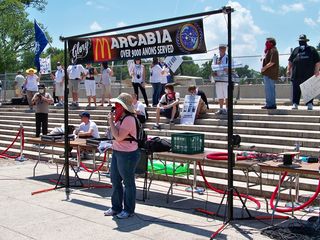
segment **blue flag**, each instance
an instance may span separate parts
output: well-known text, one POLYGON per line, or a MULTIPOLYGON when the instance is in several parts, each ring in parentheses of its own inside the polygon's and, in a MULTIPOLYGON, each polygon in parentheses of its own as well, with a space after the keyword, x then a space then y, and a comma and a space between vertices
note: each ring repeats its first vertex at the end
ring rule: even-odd
POLYGON ((48 43, 48 41, 45 35, 45 34, 39 26, 35 19, 34 23, 35 33, 35 65, 37 69, 37 71, 40 71, 40 59, 39 59, 41 54, 48 43))

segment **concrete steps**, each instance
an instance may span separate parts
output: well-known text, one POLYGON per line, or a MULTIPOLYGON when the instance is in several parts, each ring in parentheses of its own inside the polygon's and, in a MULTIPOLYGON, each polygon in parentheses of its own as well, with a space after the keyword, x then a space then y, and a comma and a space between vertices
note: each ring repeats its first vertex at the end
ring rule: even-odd
MULTIPOLYGON (((274 153, 279 153, 285 151, 292 151, 297 140, 301 143, 301 153, 305 155, 315 156, 319 156, 320 136, 320 111, 316 110, 312 111, 308 111, 303 109, 295 110, 290 110, 290 107, 280 105, 277 110, 262 110, 260 105, 255 106, 251 105, 234 105, 234 133, 240 135, 242 139, 241 146, 235 150, 251 150, 253 146, 255 151, 274 153)), ((205 148, 211 151, 219 151, 227 149, 227 120, 226 116, 218 116, 213 113, 218 109, 216 105, 210 104, 210 109, 205 119, 200 119, 196 121, 195 125, 168 125, 166 118, 161 118, 162 130, 153 130, 151 129, 155 120, 155 108, 148 108, 149 120, 145 125, 148 136, 158 136, 170 139, 172 133, 190 132, 205 133, 205 148)), ((34 136, 35 130, 34 113, 24 113, 28 106, 9 106, 5 105, 0 108, 0 152, 7 147, 11 143, 19 129, 20 122, 24 125, 26 138, 34 136)), ((205 166, 205 172, 210 181, 217 187, 224 189, 226 185, 227 171, 224 167, 205 166)), ((101 137, 105 131, 107 120, 107 115, 111 108, 101 107, 94 110, 89 110, 93 120, 97 123, 101 137)), ((55 127, 60 127, 64 122, 64 110, 51 107, 49 117, 49 131, 55 127)), ((278 180, 278 176, 274 174, 270 174, 264 173, 262 179, 264 194, 270 196, 278 180)), ((314 177, 305 176, 300 179, 300 185, 301 193, 309 193, 314 191, 317 181, 314 177)), ((245 192, 246 179, 243 173, 238 170, 234 170, 235 185, 239 187, 240 191, 245 192)), ((79 125, 79 113, 85 110, 82 106, 79 110, 69 110, 69 124, 79 125)), ((38 159, 38 154, 37 149, 31 144, 26 143, 24 154, 31 159, 38 159)), ((52 154, 63 164, 63 159, 57 157, 64 153, 64 148, 55 148, 53 152, 50 147, 45 149, 45 153, 52 154)), ((20 152, 20 146, 17 142, 9 152, 14 155, 20 152)), ((261 195, 259 187, 255 187, 249 191, 252 194, 261 195)), ((250 176, 250 182, 256 182, 259 178, 255 175, 250 176)), ((202 180, 198 175, 199 185, 203 184, 202 180)), ((178 180, 184 184, 186 179, 182 178, 178 180)), ((43 160, 49 160, 51 156, 45 156, 43 160)), ((159 179, 167 179, 163 176, 159 176, 159 179)))

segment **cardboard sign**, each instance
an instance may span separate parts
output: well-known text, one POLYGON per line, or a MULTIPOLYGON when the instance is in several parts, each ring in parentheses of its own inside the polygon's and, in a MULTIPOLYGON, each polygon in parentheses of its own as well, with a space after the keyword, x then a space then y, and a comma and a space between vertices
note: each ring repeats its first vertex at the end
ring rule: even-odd
POLYGON ((186 95, 184 101, 183 110, 182 108, 180 123, 183 124, 189 125, 193 125, 196 117, 197 110, 199 103, 201 97, 198 95, 186 95))
POLYGON ((175 73, 176 71, 182 63, 183 61, 183 59, 179 56, 168 56, 170 57, 166 57, 164 61, 171 70, 175 73))
POLYGON ((317 76, 313 76, 307 80, 301 84, 300 83, 300 87, 304 102, 306 103, 310 101, 312 99, 316 97, 320 94, 320 76, 316 77, 317 76))
POLYGON ((51 59, 50 54, 48 57, 44 58, 40 58, 40 73, 43 74, 50 74, 51 72, 51 59))

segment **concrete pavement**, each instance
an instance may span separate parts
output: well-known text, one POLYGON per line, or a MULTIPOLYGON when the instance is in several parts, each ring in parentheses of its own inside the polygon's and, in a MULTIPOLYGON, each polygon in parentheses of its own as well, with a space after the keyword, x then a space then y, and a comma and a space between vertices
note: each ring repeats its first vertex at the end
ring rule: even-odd
MULTIPOLYGON (((213 211, 217 208, 221 195, 211 192, 200 195, 195 194, 195 199, 191 200, 191 194, 184 191, 186 186, 179 185, 175 186, 169 204, 166 203, 166 193, 169 183, 156 180, 151 186, 150 198, 143 202, 137 200, 136 215, 126 220, 120 220, 110 217, 105 217, 102 212, 112 205, 110 199, 112 189, 78 189, 72 191, 70 201, 66 201, 64 189, 39 194, 31 196, 31 192, 53 186, 48 180, 57 178, 55 165, 40 162, 37 171, 38 176, 33 180, 32 176, 32 169, 35 162, 30 160, 22 163, 0 158, 0 240, 59 239, 69 240, 74 239, 80 240, 85 239, 137 239, 141 240, 148 239, 195 239, 209 239, 210 235, 222 225, 221 219, 213 219, 195 212, 193 208, 200 207, 213 211)), ((268 226, 265 222, 253 221, 234 221, 235 225, 227 227, 217 239, 270 239, 260 234, 260 230, 268 226)), ((253 215, 258 215, 265 211, 265 206, 262 199, 262 208, 259 212, 255 211, 252 203, 248 204, 250 210, 253 215)), ((143 179, 139 178, 137 182, 138 187, 137 198, 141 199, 143 179)), ((235 212, 240 213, 239 201, 235 200, 235 212)), ((80 171, 80 177, 84 179, 88 177, 87 173, 80 171)), ((102 177, 103 182, 109 182, 108 178, 102 177)), ((96 181, 98 176, 93 176, 96 181)))

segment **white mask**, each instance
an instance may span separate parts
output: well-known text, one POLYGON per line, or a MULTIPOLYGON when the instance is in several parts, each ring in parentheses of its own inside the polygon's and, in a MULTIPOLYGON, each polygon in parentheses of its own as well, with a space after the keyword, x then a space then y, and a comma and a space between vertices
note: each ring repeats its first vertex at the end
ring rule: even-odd
POLYGON ((45 92, 45 89, 39 89, 39 93, 42 94, 45 92))
POLYGON ((63 68, 61 66, 57 66, 57 69, 60 70, 63 68))
POLYGON ((169 90, 167 89, 165 89, 165 93, 168 94, 169 92, 169 90))

